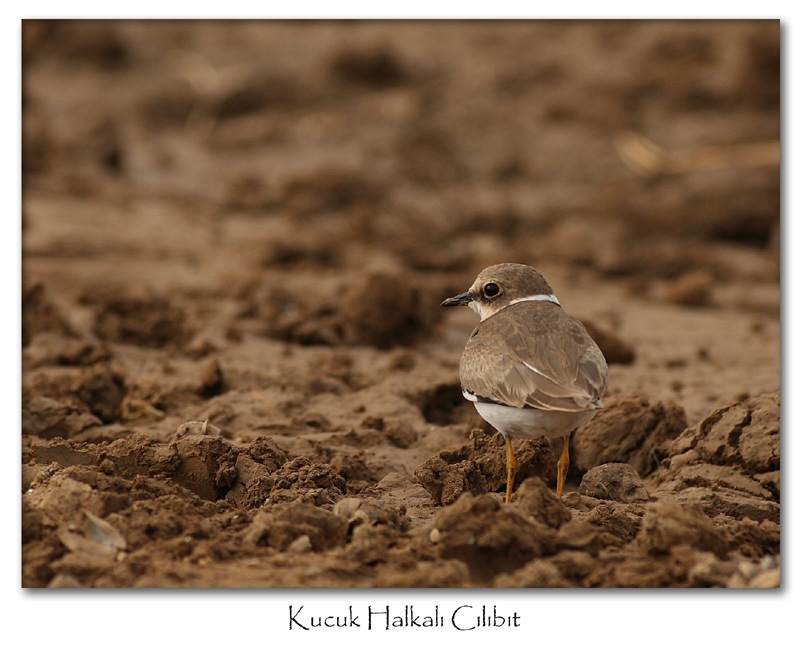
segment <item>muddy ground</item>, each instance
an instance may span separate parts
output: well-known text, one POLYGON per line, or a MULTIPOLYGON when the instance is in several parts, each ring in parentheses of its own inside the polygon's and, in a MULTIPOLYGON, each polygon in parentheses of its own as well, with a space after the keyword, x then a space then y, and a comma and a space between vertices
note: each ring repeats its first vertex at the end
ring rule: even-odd
POLYGON ((780 586, 780 176, 774 149, 779 138, 779 24, 775 22, 493 23, 25 23, 23 35, 22 584, 26 587, 770 587, 780 586), (457 360, 477 317, 467 309, 441 309, 441 300, 466 289, 481 268, 504 260, 536 265, 549 279, 566 310, 587 322, 611 364, 606 409, 574 435, 567 491, 560 503, 553 493, 559 442, 514 441, 521 467, 513 503, 504 506, 504 445, 460 395, 457 360))

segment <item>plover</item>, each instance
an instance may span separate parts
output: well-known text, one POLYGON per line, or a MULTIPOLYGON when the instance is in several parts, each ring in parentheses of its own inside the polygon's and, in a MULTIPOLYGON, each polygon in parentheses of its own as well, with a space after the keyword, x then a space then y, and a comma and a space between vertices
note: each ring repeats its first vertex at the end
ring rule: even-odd
POLYGON ((480 322, 470 335, 460 361, 460 378, 464 397, 473 402, 480 416, 504 436, 506 446, 507 476, 506 503, 510 502, 518 464, 512 449, 511 438, 564 437, 563 451, 558 462, 557 496, 561 498, 569 462, 569 436, 573 431, 593 417, 601 406, 607 383, 607 364, 601 351, 580 322, 564 312, 550 285, 537 270, 527 265, 507 263, 490 266, 482 271, 468 291, 445 300, 441 306, 469 306, 480 315, 480 322))

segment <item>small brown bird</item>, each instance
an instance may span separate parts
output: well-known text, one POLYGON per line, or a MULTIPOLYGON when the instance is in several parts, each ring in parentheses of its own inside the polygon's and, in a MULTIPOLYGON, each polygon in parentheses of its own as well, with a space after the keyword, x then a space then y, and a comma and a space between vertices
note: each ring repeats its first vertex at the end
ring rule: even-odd
POLYGON ((607 387, 607 364, 601 351, 580 322, 564 312, 550 285, 537 270, 527 265, 506 263, 491 266, 482 271, 468 291, 445 300, 441 306, 469 306, 480 315, 481 321, 471 334, 459 363, 463 397, 473 402, 479 414, 505 437, 507 458, 507 476, 506 503, 510 502, 518 465, 512 449, 511 438, 564 437, 564 447, 558 463, 557 496, 561 498, 569 462, 569 434, 596 415, 607 387))

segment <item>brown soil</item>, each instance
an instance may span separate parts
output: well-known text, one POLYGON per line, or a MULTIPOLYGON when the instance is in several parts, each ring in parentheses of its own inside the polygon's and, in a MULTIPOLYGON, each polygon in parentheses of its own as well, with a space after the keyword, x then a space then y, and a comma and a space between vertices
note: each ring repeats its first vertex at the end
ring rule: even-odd
POLYGON ((26 23, 23 32, 23 188, 22 583, 27 587, 769 587, 780 584, 780 406, 779 169, 750 145, 779 139, 779 22, 708 23, 26 23), (514 501, 504 506, 504 446, 460 395, 457 360, 476 318, 470 310, 439 308, 442 299, 465 290, 482 267, 501 261, 526 262, 543 270, 567 311, 587 321, 610 361, 608 407, 575 436, 567 492, 560 503, 552 493, 560 442, 515 441, 521 469, 514 501), (667 151, 657 166, 623 134, 643 134, 667 151))

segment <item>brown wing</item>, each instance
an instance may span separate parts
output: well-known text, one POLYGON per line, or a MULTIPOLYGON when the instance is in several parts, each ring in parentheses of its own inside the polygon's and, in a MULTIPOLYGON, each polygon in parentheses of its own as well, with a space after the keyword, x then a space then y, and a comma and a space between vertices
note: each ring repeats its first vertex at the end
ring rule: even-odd
POLYGON ((514 309, 516 317, 493 316, 481 322, 474 331, 465 348, 461 361, 461 381, 464 388, 479 397, 497 401, 517 407, 530 407, 547 410, 578 411, 596 408, 605 392, 607 384, 607 365, 602 353, 580 322, 564 313, 559 306, 550 303, 524 302, 509 307, 514 309))

